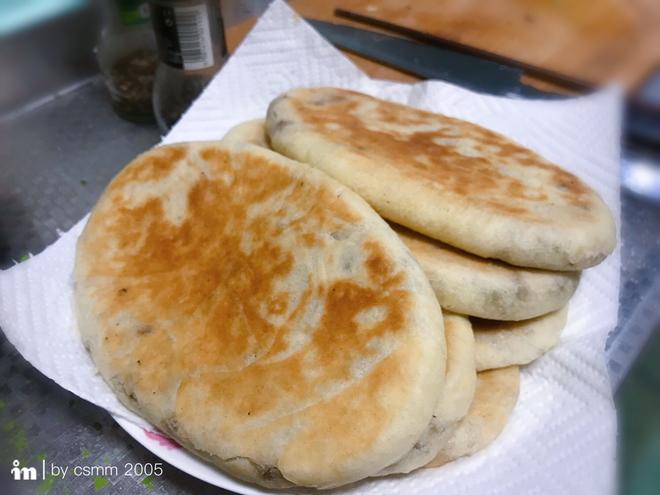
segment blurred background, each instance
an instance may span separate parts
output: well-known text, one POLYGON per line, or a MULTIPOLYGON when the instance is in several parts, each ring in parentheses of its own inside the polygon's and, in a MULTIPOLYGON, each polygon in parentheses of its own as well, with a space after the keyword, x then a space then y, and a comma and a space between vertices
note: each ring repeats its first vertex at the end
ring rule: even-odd
MULTIPOLYGON (((660 0, 423 0, 372 0, 294 1, 289 3, 372 77, 410 82, 433 77, 484 92, 520 98, 560 98, 587 93, 609 84, 620 84, 626 95, 621 164, 622 263, 619 323, 608 339, 607 352, 620 425, 620 492, 624 494, 660 494, 660 0)), ((43 250, 84 215, 116 172, 137 154, 158 143, 239 44, 269 2, 258 0, 0 0, 0 269, 8 268, 43 250), (188 37, 180 43, 172 38, 173 21, 188 37), (175 5, 186 7, 186 17, 171 17, 175 5)), ((8 466, 13 458, 30 463, 44 455, 61 465, 83 463, 157 462, 153 455, 129 438, 106 413, 63 390, 31 368, 0 333, 0 466, 8 466)), ((221 492, 171 467, 162 478, 78 479, 66 484, 50 478, 39 485, 38 493, 217 493, 221 492)))

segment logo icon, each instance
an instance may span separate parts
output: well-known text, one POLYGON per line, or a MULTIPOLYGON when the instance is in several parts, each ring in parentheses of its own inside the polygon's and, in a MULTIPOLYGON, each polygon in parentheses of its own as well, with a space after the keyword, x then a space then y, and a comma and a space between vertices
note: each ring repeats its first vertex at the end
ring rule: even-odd
POLYGON ((20 463, 19 460, 15 459, 12 464, 13 466, 10 472, 14 480, 36 480, 37 476, 37 469, 34 467, 20 467, 20 463))

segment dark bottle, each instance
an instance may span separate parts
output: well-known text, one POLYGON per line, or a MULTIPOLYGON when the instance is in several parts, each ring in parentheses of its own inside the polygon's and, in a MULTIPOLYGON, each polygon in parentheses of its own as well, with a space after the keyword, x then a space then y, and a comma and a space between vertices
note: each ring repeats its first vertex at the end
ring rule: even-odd
POLYGON ((165 132, 173 126, 228 58, 223 24, 218 0, 150 0, 151 16, 157 43, 160 62, 156 74, 153 95, 153 107, 157 122, 161 130, 165 132))

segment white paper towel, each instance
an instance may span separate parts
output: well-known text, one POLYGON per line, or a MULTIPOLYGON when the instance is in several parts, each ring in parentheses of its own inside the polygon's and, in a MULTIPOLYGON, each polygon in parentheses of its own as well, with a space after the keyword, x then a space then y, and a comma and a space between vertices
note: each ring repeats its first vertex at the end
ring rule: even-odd
MULTIPOLYGON (((586 97, 559 102, 526 101, 487 96, 435 81, 411 85, 370 80, 279 0, 272 4, 230 60, 163 142, 216 139, 240 121, 263 116, 270 100, 291 87, 320 85, 346 87, 472 121, 507 135, 567 168, 597 189, 619 220, 619 172, 620 94, 614 89, 586 97)), ((605 337, 616 325, 619 284, 619 250, 599 266, 586 271, 570 307, 569 322, 558 347, 522 371, 521 397, 508 426, 492 447, 439 469, 422 470, 411 475, 372 480, 349 488, 350 493, 507 494, 604 494, 613 491, 616 422, 604 356, 605 337)), ((42 253, 0 274, 0 324, 6 335, 27 360, 66 389, 114 413, 142 425, 147 424, 121 405, 100 377, 77 336, 72 308, 72 272, 76 240, 84 224, 84 219, 42 253)))

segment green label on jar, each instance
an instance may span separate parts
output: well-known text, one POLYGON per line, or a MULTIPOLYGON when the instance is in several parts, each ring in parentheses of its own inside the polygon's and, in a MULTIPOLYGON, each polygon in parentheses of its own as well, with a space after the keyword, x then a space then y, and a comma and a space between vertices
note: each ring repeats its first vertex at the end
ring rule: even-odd
POLYGON ((147 1, 143 0, 117 0, 117 4, 119 13, 119 18, 122 24, 127 25, 133 25, 142 23, 148 21, 150 17, 149 7, 147 1))

